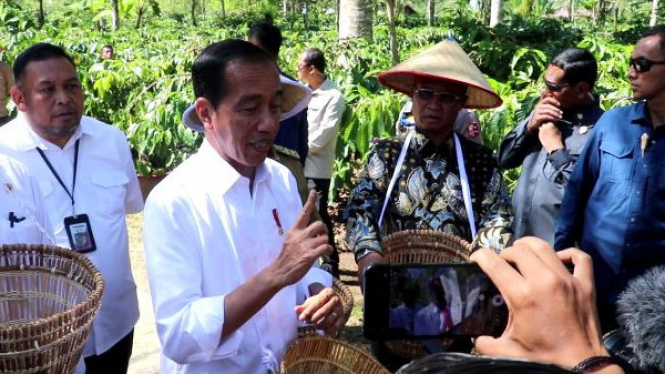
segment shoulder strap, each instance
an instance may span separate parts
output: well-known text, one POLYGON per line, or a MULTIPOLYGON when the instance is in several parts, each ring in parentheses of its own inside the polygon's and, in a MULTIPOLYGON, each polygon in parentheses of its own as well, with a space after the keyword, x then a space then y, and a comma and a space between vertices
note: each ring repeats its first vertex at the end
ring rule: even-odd
POLYGON ((404 162, 405 157, 408 152, 409 145, 412 138, 414 134, 415 130, 411 130, 406 137, 402 147, 396 164, 394 169, 393 174, 386 193, 383 205, 380 216, 378 222, 378 229, 380 230, 385 212, 389 202, 392 190, 399 176, 401 168, 404 162))
POLYGON ((462 187, 462 192, 465 206, 467 213, 467 217, 469 221, 471 231, 472 239, 475 238, 476 234, 475 220, 472 206, 470 189, 467 175, 464 162, 463 154, 460 141, 458 135, 454 132, 454 136, 458 167, 460 174, 460 179, 462 187))

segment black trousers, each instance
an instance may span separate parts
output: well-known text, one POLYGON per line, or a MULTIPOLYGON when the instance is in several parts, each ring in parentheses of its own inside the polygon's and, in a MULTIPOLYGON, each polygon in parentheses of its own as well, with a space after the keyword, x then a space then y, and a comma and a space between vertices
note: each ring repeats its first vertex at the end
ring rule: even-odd
POLYGON ((101 354, 87 357, 84 359, 86 367, 86 374, 127 374, 129 362, 132 352, 134 329, 129 334, 124 337, 117 343, 108 350, 101 354))
POLYGON ((318 212, 321 219, 327 228, 328 232, 328 236, 329 244, 333 247, 333 252, 329 255, 323 256, 323 263, 333 268, 325 270, 333 270, 333 275, 338 277, 339 256, 335 245, 332 221, 328 213, 327 206, 328 208, 328 192, 329 194, 331 179, 325 179, 307 178, 315 183, 315 189, 318 194, 318 212))

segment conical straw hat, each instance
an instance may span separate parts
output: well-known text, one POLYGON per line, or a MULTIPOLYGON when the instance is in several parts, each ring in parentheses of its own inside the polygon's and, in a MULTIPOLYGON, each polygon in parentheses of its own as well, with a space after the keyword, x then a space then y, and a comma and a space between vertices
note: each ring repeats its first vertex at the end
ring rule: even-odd
POLYGON ((468 87, 467 95, 468 99, 464 106, 467 108, 484 109, 497 107, 502 104, 502 100, 492 89, 480 71, 461 48, 455 40, 445 40, 378 75, 379 82, 387 87, 410 96, 416 84, 417 79, 425 79, 444 80, 463 85, 468 87))

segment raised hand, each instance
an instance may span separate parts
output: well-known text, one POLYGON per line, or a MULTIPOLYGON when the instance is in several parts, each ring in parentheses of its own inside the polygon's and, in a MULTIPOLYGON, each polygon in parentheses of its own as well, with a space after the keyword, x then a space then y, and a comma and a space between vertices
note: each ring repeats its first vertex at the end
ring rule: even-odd
POLYGON ((549 153, 564 147, 561 132, 555 124, 551 122, 547 122, 540 126, 538 134, 539 139, 544 149, 549 153))
POLYGON ((305 204, 292 228, 287 233, 280 254, 273 264, 274 265, 275 275, 284 286, 295 283, 302 278, 311 267, 318 257, 331 253, 332 249, 328 242, 327 230, 324 224, 320 221, 309 224, 311 214, 314 209, 317 199, 317 195, 316 191, 311 191, 305 204))
POLYGON ((556 122, 562 118, 563 112, 560 108, 560 102, 551 96, 544 95, 533 109, 531 117, 527 125, 527 130, 533 134, 536 134, 539 128, 546 123, 551 122, 556 122))
POLYGON ((506 249, 499 255, 490 250, 482 249, 473 253, 471 257, 493 281, 504 297, 509 310, 509 321, 503 334, 498 339, 487 336, 478 337, 475 344, 478 351, 485 355, 524 358, 537 361, 554 363, 569 369, 589 357, 609 355, 602 344, 598 319, 595 307, 595 289, 593 281, 593 268, 591 258, 580 250, 571 248, 557 253, 542 239, 528 237, 516 241, 514 246, 506 249), (570 274, 562 262, 573 262, 574 273, 570 274))

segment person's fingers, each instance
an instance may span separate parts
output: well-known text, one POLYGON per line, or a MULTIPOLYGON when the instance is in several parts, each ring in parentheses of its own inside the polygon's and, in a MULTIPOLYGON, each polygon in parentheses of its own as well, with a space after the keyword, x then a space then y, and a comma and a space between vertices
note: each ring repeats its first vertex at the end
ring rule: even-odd
POLYGON ((563 263, 572 263, 574 266, 573 276, 580 279, 591 282, 593 284, 594 275, 593 270, 593 263, 591 257, 586 253, 576 248, 569 248, 555 253, 557 256, 563 263))
POLYGON ((328 235, 327 228, 324 223, 320 221, 318 221, 311 223, 305 230, 304 235, 311 237, 325 236, 327 238, 328 235))
POLYGON ((295 228, 299 228, 303 229, 306 228, 310 220, 312 212, 317 203, 318 195, 314 189, 309 192, 308 198, 300 213, 293 226, 295 228))
POLYGON ((531 249, 528 242, 524 242, 518 239, 511 247, 505 248, 499 256, 515 266, 519 272, 527 281, 529 280, 540 279, 546 267, 536 254, 531 249))
POLYGON ((537 110, 535 114, 540 122, 553 122, 558 120, 562 118, 562 113, 558 109, 551 107, 544 107, 537 110))
POLYGON ((569 273, 556 253, 550 245, 542 239, 535 237, 524 237, 514 242, 517 244, 527 246, 533 254, 539 258, 548 268, 560 276, 565 277, 569 276, 569 273))
POLYGON ((477 263, 484 273, 488 275, 497 288, 505 298, 508 305, 510 306, 512 293, 516 289, 515 287, 523 282, 523 278, 512 266, 493 251, 488 249, 481 249, 472 253, 470 257, 470 261, 477 263))
POLYGON ((317 310, 323 306, 327 302, 326 298, 322 295, 323 291, 322 292, 314 296, 307 298, 303 304, 296 307, 296 311, 298 314, 298 319, 303 322, 313 321, 313 316, 317 310))
POLYGON ((560 105, 560 102, 553 97, 548 95, 543 97, 542 97, 537 105, 538 107, 543 106, 551 106, 555 108, 561 110, 559 109, 560 105))
POLYGON ((489 336, 480 336, 475 339, 475 348, 481 355, 490 356, 515 356, 517 353, 510 354, 514 351, 518 352, 522 349, 510 340, 504 337, 496 338, 489 336))
POLYGON ((316 309, 312 315, 311 320, 317 322, 321 322, 325 319, 330 317, 332 315, 333 322, 339 313, 336 313, 335 312, 337 306, 339 301, 335 294, 331 296, 325 298, 325 304, 323 304, 317 309, 316 309))

